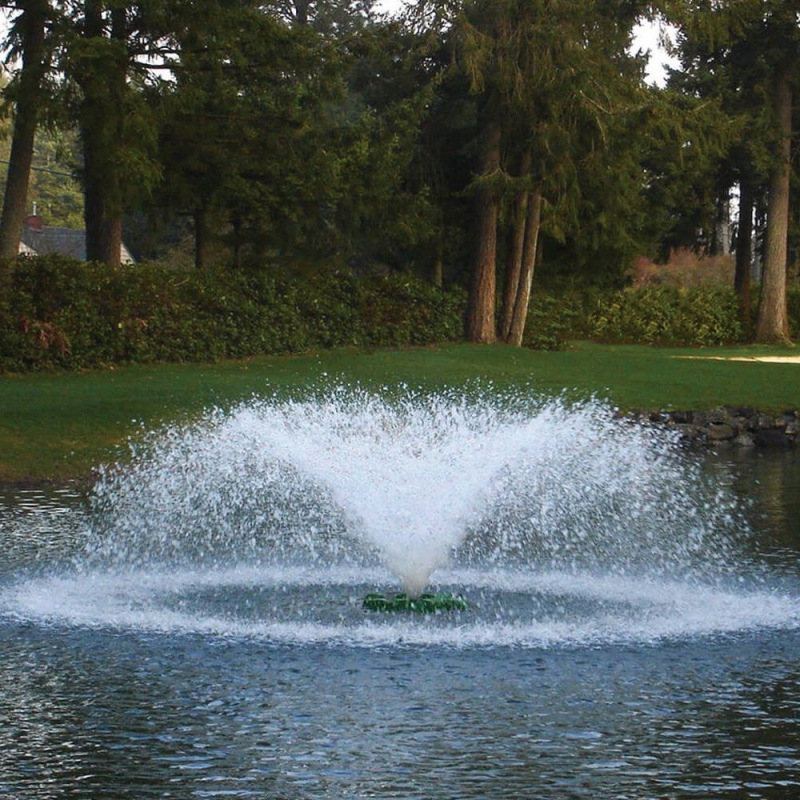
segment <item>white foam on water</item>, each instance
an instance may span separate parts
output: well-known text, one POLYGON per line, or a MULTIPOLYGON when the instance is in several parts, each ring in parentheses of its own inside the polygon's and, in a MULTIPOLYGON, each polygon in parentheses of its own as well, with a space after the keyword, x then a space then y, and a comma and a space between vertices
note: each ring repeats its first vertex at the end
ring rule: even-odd
POLYGON ((342 644, 355 646, 414 645, 461 647, 515 646, 520 647, 549 647, 652 642, 767 629, 794 629, 800 626, 800 598, 764 588, 739 590, 666 581, 644 581, 611 576, 557 573, 524 574, 497 572, 483 574, 454 570, 441 575, 451 586, 460 586, 470 603, 469 611, 431 615, 367 612, 360 607, 365 581, 380 585, 388 576, 380 570, 361 572, 334 568, 322 571, 240 568, 217 571, 141 572, 54 576, 23 581, 0 592, 0 613, 21 620, 50 624, 174 634, 197 634, 291 644, 342 644), (265 607, 255 618, 239 613, 254 591, 278 586, 284 599, 309 588, 302 613, 290 619, 279 604, 265 607), (171 601, 211 589, 225 589, 228 601, 216 601, 211 610, 176 610, 171 601), (526 607, 515 610, 520 595, 557 600, 558 614, 547 608, 537 613, 526 607), (515 612, 505 619, 483 613, 487 595, 498 607, 515 612), (319 618, 322 607, 332 612, 329 620, 319 618))

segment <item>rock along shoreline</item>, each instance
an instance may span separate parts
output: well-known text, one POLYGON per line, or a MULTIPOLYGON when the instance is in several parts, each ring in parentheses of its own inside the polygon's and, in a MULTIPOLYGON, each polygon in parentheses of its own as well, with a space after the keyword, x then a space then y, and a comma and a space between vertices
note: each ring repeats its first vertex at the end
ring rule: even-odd
POLYGON ((797 447, 800 440, 800 410, 791 410, 776 414, 772 414, 750 408, 734 407, 719 407, 706 411, 660 411, 634 410, 621 415, 625 419, 665 426, 677 432, 681 441, 689 444, 701 446, 781 449, 797 447))

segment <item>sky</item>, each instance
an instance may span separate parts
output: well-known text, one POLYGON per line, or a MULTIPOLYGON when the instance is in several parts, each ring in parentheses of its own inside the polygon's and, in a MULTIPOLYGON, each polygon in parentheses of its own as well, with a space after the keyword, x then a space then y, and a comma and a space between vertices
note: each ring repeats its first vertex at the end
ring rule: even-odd
MULTIPOLYGON (((664 85, 666 78, 665 64, 669 63, 674 65, 674 63, 659 44, 660 28, 657 24, 649 23, 638 26, 635 31, 634 49, 641 49, 650 53, 650 59, 646 74, 647 81, 658 85, 664 85)), ((377 4, 377 10, 384 12, 391 13, 401 9, 414 0, 381 0, 377 4)))

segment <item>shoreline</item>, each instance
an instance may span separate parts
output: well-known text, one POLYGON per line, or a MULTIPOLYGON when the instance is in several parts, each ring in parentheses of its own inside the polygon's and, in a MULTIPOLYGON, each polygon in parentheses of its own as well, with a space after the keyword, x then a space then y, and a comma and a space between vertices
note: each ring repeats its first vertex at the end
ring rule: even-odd
POLYGON ((769 449, 788 449, 797 447, 800 440, 800 410, 788 410, 778 414, 764 412, 754 408, 721 406, 707 411, 663 411, 635 410, 620 414, 620 418, 662 426, 677 432, 682 442, 698 446, 769 449))

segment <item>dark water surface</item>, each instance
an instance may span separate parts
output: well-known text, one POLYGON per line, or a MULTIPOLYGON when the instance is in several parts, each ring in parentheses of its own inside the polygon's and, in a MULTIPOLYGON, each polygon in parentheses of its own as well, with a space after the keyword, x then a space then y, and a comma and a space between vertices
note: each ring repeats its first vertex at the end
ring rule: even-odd
POLYGON ((792 453, 709 457, 707 467, 730 491, 752 500, 747 512, 758 532, 748 546, 760 577, 747 573, 721 587, 677 590, 670 582, 640 590, 613 576, 576 576, 573 589, 568 576, 538 575, 536 591, 512 581, 482 584, 474 569, 452 573, 454 587, 461 581, 474 612, 444 619, 378 621, 364 616, 357 604, 365 586, 343 573, 303 583, 301 570, 287 578, 267 572, 172 575, 145 573, 120 578, 72 569, 89 513, 81 497, 67 490, 5 492, 0 502, 0 797, 102 799, 239 797, 276 798, 800 798, 800 640, 798 636, 800 521, 800 459, 792 453))

